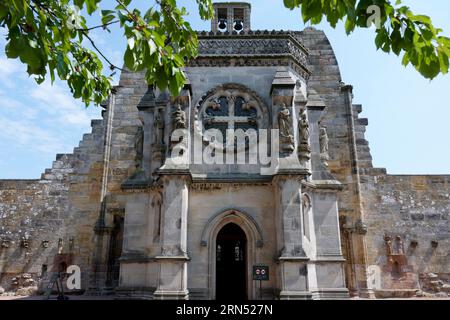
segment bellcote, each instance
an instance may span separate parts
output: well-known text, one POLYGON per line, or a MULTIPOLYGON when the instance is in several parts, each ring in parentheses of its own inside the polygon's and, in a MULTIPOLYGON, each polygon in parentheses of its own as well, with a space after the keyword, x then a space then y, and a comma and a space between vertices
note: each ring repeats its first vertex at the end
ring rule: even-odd
POLYGON ((221 32, 223 33, 228 32, 230 33, 235 32, 239 33, 249 31, 250 29, 251 6, 250 3, 242 2, 224 2, 220 3, 214 3, 213 5, 215 14, 211 26, 211 31, 216 33, 221 32))

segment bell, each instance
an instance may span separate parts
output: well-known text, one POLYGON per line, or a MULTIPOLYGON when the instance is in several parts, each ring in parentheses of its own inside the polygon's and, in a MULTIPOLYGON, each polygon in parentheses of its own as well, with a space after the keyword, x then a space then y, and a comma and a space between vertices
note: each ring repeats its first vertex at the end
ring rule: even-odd
POLYGON ((218 26, 220 30, 221 29, 222 30, 227 28, 226 21, 225 19, 220 19, 219 22, 218 26))
POLYGON ((235 20, 234 29, 239 32, 240 31, 243 29, 243 24, 242 20, 235 20))

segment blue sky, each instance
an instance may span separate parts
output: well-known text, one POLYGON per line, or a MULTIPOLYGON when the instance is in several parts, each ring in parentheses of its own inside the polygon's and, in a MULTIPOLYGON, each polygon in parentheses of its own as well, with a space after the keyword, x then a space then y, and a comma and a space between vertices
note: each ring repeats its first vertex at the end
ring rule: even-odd
MULTIPOLYGON (((401 66, 400 58, 376 51, 371 30, 359 30, 347 37, 341 24, 335 30, 323 24, 316 27, 324 30, 330 39, 340 65, 343 81, 354 86, 355 102, 363 105, 362 117, 369 117, 369 126, 366 135, 370 143, 375 166, 384 167, 392 174, 450 174, 450 104, 447 94, 450 90, 450 75, 440 76, 431 82, 421 77, 413 68, 401 66)), ((47 82, 40 86, 27 76, 25 69, 19 62, 7 59, 3 50, 5 43, 4 30, 0 30, 0 138, 0 179, 29 178, 39 178, 41 173, 51 165, 57 153, 71 153, 85 133, 90 132, 90 119, 100 118, 100 110, 96 107, 84 108, 83 104, 73 99, 64 82, 57 82, 52 86, 47 82)), ((304 28, 298 10, 290 11, 284 8, 281 0, 252 0, 252 29, 267 29, 300 30, 304 28)), ((445 35, 450 36, 450 2, 446 0, 404 0, 415 12, 430 15, 435 25, 444 29, 445 35)), ((113 28, 111 34, 96 32, 93 36, 101 50, 115 63, 120 65, 126 43, 117 29, 113 28)), ((190 12, 188 19, 196 30, 209 30, 210 24, 199 19, 194 0, 179 0, 190 12)), ((102 5, 103 10, 114 6, 114 0, 105 0, 102 5)), ((154 2, 133 0, 137 7, 144 8, 146 4, 154 2)), ((99 19, 94 16, 91 25, 99 19)))

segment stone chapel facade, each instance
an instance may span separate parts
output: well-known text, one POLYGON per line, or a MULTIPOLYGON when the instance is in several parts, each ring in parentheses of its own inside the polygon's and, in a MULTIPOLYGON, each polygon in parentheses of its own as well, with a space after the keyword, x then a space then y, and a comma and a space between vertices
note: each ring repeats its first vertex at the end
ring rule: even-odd
POLYGON ((352 86, 344 84, 330 42, 322 31, 308 28, 302 31, 256 31, 251 29, 250 5, 245 3, 216 3, 211 32, 199 32, 199 56, 186 67, 187 84, 178 98, 148 86, 140 73, 123 72, 119 84, 103 106, 102 120, 92 120, 92 133, 86 135, 72 154, 60 154, 39 180, 0 180, 0 285, 7 290, 34 285, 43 288, 50 273, 76 264, 82 270, 82 289, 89 294, 113 294, 119 299, 211 299, 231 297, 250 299, 342 299, 353 297, 415 296, 418 289, 434 294, 450 292, 450 176, 394 176, 372 166, 370 150, 364 135, 367 119, 358 118, 363 108, 352 101, 352 86), (248 159, 261 153, 261 146, 274 156, 270 162, 244 163, 219 161, 220 150, 235 160, 236 155, 223 150, 227 142, 248 159), (230 129, 256 133, 257 149, 249 142, 254 136, 247 135, 242 142, 232 143, 226 132, 230 129), (269 280, 262 283, 262 291, 252 275, 254 265, 269 266, 269 280), (224 141, 213 140, 207 135, 211 128, 224 134, 224 141), (211 147, 212 163, 196 158, 211 147))

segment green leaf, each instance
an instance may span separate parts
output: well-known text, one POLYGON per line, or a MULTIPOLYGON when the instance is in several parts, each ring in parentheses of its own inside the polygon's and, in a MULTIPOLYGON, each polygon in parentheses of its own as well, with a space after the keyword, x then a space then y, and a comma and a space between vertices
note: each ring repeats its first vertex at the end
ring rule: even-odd
POLYGON ((438 47, 438 56, 441 69, 441 71, 443 74, 447 74, 449 70, 449 57, 444 50, 440 47, 438 47))
POLYGON ((135 60, 133 51, 129 49, 127 49, 124 56, 124 60, 125 66, 131 70, 134 70, 135 66, 135 60))
POLYGON ((98 3, 102 0, 85 0, 86 8, 87 11, 89 15, 90 15, 97 10, 98 6, 98 3))
POLYGON ((57 61, 56 66, 58 74, 62 79, 66 79, 67 76, 69 72, 66 62, 62 53, 60 52, 58 52, 57 57, 57 61))
POLYGON ((105 25, 107 24, 115 19, 115 11, 111 10, 103 10, 101 11, 102 15, 102 19, 101 20, 103 25, 105 25))

